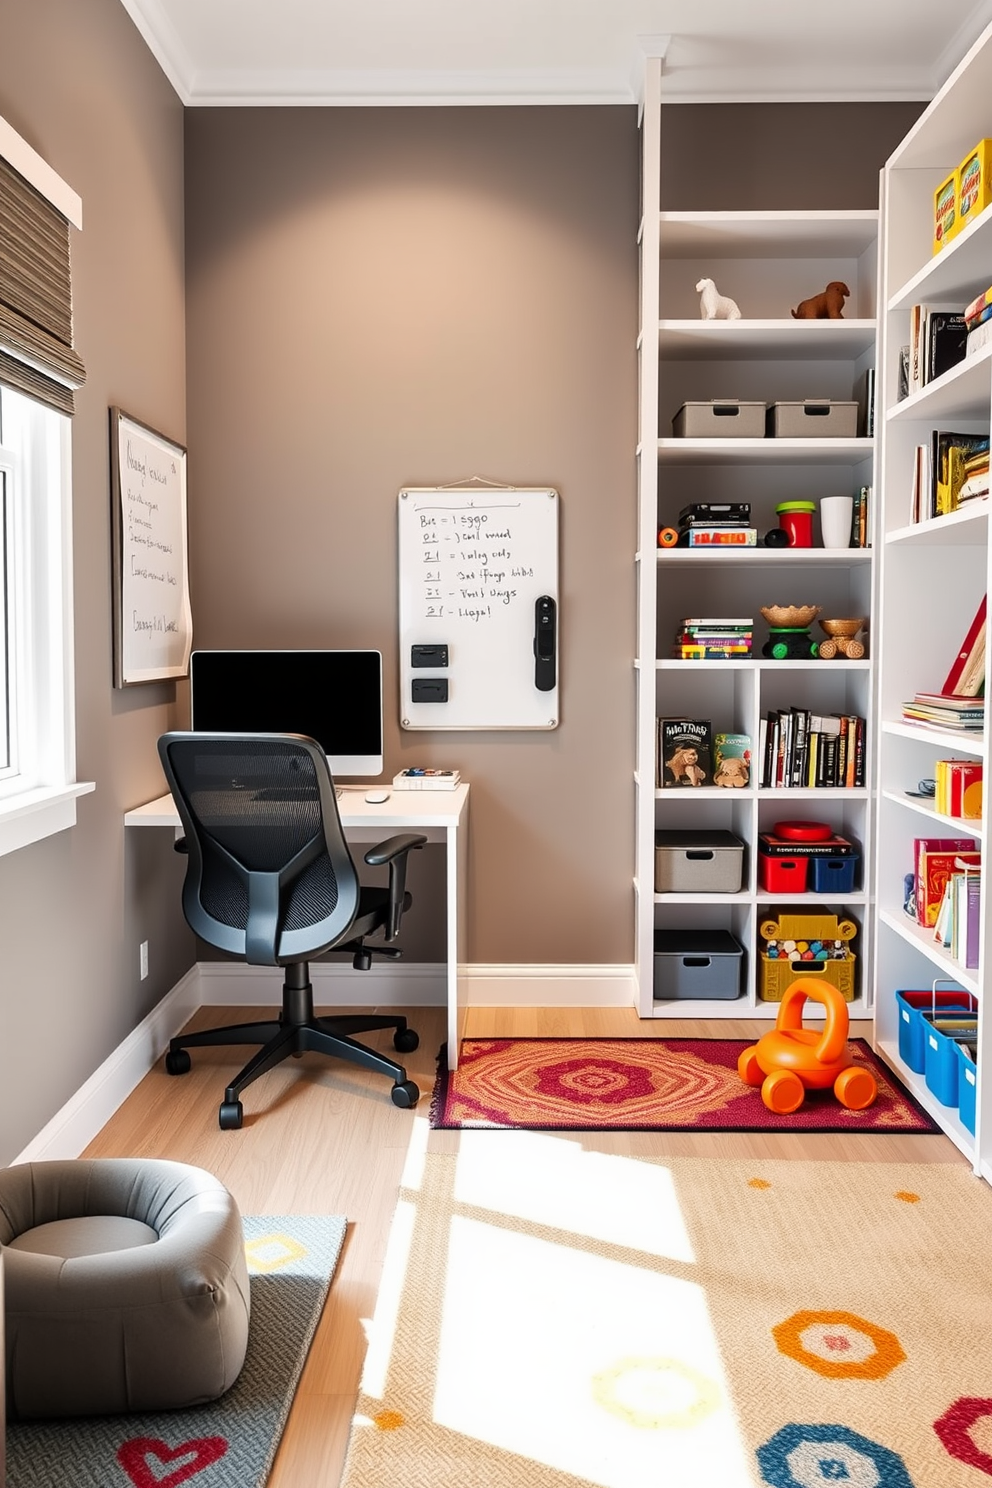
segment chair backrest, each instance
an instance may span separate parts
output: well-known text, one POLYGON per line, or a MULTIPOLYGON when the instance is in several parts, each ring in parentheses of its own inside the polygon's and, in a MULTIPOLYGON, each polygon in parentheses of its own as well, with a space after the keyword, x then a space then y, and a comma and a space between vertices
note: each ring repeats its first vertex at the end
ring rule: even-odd
POLYGON ((315 740, 293 734, 184 732, 175 730, 158 739, 160 759, 184 827, 189 857, 183 892, 183 911, 192 929, 204 941, 256 964, 283 965, 317 955, 346 938, 359 906, 359 879, 341 827, 334 786, 326 756, 315 740))

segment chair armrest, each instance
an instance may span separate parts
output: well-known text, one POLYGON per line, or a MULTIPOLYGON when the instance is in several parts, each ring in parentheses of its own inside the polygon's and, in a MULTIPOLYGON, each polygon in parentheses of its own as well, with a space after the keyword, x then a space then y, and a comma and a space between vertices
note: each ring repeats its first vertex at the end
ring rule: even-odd
POLYGON ((400 854, 425 845, 428 840, 426 836, 419 834, 405 834, 392 837, 370 849, 364 854, 364 861, 371 866, 379 866, 390 862, 400 854))
POLYGON ((425 846, 428 840, 423 834, 403 834, 392 837, 370 849, 364 854, 364 861, 371 866, 389 865, 389 894, 388 919, 385 928, 385 941, 391 941, 397 936, 404 908, 406 871, 409 851, 425 846))

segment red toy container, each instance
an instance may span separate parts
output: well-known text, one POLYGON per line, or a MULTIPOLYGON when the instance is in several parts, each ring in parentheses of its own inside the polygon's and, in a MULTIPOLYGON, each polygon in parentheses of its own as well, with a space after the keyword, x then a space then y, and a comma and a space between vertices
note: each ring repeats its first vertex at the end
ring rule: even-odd
POLYGON ((795 894, 805 892, 807 885, 808 865, 809 859, 808 855, 785 856, 772 856, 759 851, 758 860, 758 881, 761 888, 771 893, 795 894))
POLYGON ((776 509, 780 527, 788 534, 790 547, 813 547, 813 514, 816 508, 813 501, 796 500, 777 504, 776 509))

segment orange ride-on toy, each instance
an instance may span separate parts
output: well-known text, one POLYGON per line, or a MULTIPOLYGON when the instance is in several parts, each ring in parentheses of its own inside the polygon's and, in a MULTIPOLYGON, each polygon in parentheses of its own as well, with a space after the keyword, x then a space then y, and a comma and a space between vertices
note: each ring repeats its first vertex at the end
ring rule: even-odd
POLYGON ((808 977, 795 980, 784 993, 774 1029, 761 1036, 756 1044, 744 1050, 738 1059, 738 1074, 747 1085, 760 1086, 765 1107, 778 1114, 792 1114, 802 1105, 806 1090, 832 1088, 839 1103, 851 1110, 862 1110, 872 1105, 877 1095, 877 1084, 870 1071, 853 1063, 847 1048, 849 1017, 846 1003, 839 990, 831 984, 808 977), (803 1008, 808 997, 827 1009, 823 1032, 802 1027, 803 1008))

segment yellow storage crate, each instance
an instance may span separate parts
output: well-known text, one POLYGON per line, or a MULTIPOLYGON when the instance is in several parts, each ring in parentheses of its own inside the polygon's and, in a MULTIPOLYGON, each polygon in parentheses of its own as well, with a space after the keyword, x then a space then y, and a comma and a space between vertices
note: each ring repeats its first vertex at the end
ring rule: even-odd
POLYGON ((933 252, 937 253, 959 230, 958 202, 959 172, 955 169, 937 189, 934 194, 934 225, 933 252))
POLYGON ((800 976, 821 977, 837 989, 845 1001, 854 1001, 856 957, 849 944, 858 932, 856 922, 821 913, 783 913, 777 919, 764 921, 759 931, 771 950, 781 947, 783 954, 760 953, 758 996, 762 1001, 780 1002, 789 986, 800 976), (817 959, 817 948, 826 949, 826 959, 817 959), (803 954, 811 950, 814 956, 802 960, 803 954), (797 959, 790 959, 791 951, 799 951, 797 959))
POLYGON ((981 140, 961 164, 958 170, 957 205, 956 210, 956 231, 964 230, 992 201, 992 184, 989 179, 992 168, 992 139, 986 138, 981 140))

